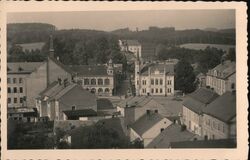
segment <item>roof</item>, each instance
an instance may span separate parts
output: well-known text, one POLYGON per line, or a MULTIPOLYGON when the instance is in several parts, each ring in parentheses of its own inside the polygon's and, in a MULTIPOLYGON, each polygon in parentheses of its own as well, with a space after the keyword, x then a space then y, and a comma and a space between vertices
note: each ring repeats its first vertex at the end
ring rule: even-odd
POLYGON ((83 117, 92 116, 96 116, 97 114, 94 110, 90 109, 83 109, 81 110, 67 110, 63 111, 66 116, 69 117, 83 117))
POLYGON ((183 105, 193 111, 199 114, 199 113, 203 112, 203 110, 206 106, 206 105, 210 103, 218 97, 219 95, 210 89, 204 88, 200 88, 198 89, 192 93, 188 95, 186 99, 184 100, 183 105))
POLYGON ((64 70, 70 74, 72 73, 72 70, 67 66, 62 63, 58 60, 51 56, 47 57, 59 66, 64 70))
POLYGON ((159 122, 164 118, 163 116, 157 113, 148 113, 150 114, 145 114, 138 119, 135 123, 131 125, 131 127, 135 132, 141 136, 147 131, 159 122))
POLYGON ((137 96, 133 97, 129 97, 124 100, 123 100, 119 103, 116 105, 123 108, 128 107, 143 107, 148 103, 151 101, 155 101, 151 98, 153 97, 143 96, 137 96))
POLYGON ((24 117, 36 117, 38 116, 38 112, 36 108, 30 108, 23 107, 19 108, 8 108, 8 114, 23 114, 24 117))
POLYGON ((225 122, 227 122, 229 121, 236 116, 236 94, 233 92, 227 92, 225 93, 216 99, 212 102, 204 109, 204 113, 208 114, 209 115, 219 119, 225 122))
POLYGON ((89 76, 108 76, 107 71, 107 67, 103 65, 72 65, 68 67, 72 70, 72 71, 78 75, 89 76))
POLYGON ((126 42, 125 43, 129 46, 133 46, 142 45, 137 41, 139 40, 122 40, 126 42))
POLYGON ((31 51, 32 50, 41 50, 45 44, 45 42, 34 42, 36 43, 31 43, 17 44, 15 45, 21 46, 24 51, 27 50, 31 51))
POLYGON ((223 79, 225 79, 231 75, 236 72, 236 63, 234 62, 232 62, 228 60, 229 61, 226 61, 218 65, 214 68, 208 71, 207 75, 211 75, 214 76, 214 71, 218 72, 217 73, 217 76, 216 77, 223 79))
POLYGON ((7 72, 8 74, 13 73, 21 73, 25 74, 24 73, 28 74, 33 72, 43 64, 45 63, 43 62, 8 62, 7 65, 8 70, 7 72))
POLYGON ((148 148, 168 148, 170 147, 170 143, 173 142, 187 141, 192 140, 196 137, 196 134, 190 132, 186 130, 182 131, 181 130, 181 126, 177 124, 173 124, 169 126, 163 131, 155 138, 153 140, 147 147, 148 148))
POLYGON ((158 63, 152 63, 150 64, 149 64, 143 67, 140 72, 141 72, 142 75, 148 75, 149 70, 150 68, 150 72, 153 73, 156 71, 158 71, 163 74, 165 70, 165 74, 172 74, 170 75, 174 74, 174 64, 170 64, 158 63))
POLYGON ((169 145, 171 145, 171 148, 236 148, 236 144, 234 140, 228 139, 220 139, 216 140, 203 140, 189 141, 177 142, 173 142, 169 145))
POLYGON ((115 109, 113 105, 109 99, 103 98, 101 98, 97 100, 97 110, 102 110, 111 109, 115 109))

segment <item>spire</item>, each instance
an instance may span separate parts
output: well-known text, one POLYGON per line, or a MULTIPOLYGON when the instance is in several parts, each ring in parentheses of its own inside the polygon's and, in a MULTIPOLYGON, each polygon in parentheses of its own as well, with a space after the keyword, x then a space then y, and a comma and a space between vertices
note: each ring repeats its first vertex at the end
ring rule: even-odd
POLYGON ((54 36, 50 35, 50 42, 49 49, 49 53, 51 57, 54 57, 54 52, 53 41, 53 37, 54 36))

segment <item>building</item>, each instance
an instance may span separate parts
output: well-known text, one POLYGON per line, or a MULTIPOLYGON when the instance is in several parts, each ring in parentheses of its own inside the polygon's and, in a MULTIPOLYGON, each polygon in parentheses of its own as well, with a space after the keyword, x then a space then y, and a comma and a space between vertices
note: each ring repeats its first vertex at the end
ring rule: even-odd
POLYGON ((236 139, 236 93, 234 92, 227 92, 222 95, 209 104, 208 105, 203 111, 203 134, 205 139, 236 139))
POLYGON ((133 141, 138 140, 143 141, 144 147, 147 147, 153 139, 159 135, 162 132, 170 125, 172 124, 172 122, 166 118, 161 115, 157 113, 151 112, 147 112, 134 123, 131 125, 130 130, 130 141, 133 141))
POLYGON ((236 89, 236 66, 235 62, 227 61, 222 61, 222 63, 210 70, 208 72, 206 76, 206 86, 208 86, 214 90, 214 91, 220 95, 221 95, 227 91, 231 91, 236 89))
POLYGON ((113 64, 112 60, 110 59, 107 65, 85 65, 69 66, 72 71, 73 71, 74 75, 74 81, 81 85, 82 85, 82 87, 97 95, 104 96, 111 96, 114 94, 115 90, 116 83, 115 78, 116 73, 113 64))
POLYGON ((97 99, 95 95, 89 92, 84 89, 79 85, 70 83, 66 81, 62 82, 60 80, 54 82, 43 91, 42 91, 36 99, 36 107, 38 110, 40 117, 47 117, 51 120, 69 120, 86 119, 89 117, 98 115, 97 114, 97 99))
POLYGON ((185 125, 186 125, 188 131, 192 132, 198 135, 203 136, 203 111, 210 103, 216 99, 219 95, 210 89, 205 88, 201 88, 188 95, 187 96, 183 103, 182 119, 182 123, 185 125))
POLYGON ((206 87, 206 75, 202 74, 204 73, 199 73, 196 77, 197 82, 198 80, 198 86, 199 88, 204 87, 206 87))
POLYGON ((142 47, 140 43, 136 40, 119 40, 119 45, 121 49, 121 51, 130 52, 131 52, 136 56, 138 55, 140 59, 142 55, 141 54, 142 47))
POLYGON ((200 138, 200 137, 193 133, 183 129, 182 128, 180 125, 176 124, 173 123, 165 129, 156 137, 151 141, 147 147, 148 148, 170 148, 171 146, 170 144, 173 142, 192 141, 195 140, 200 138))
POLYGON ((34 42, 36 43, 31 43, 17 44, 16 45, 21 47, 22 49, 22 51, 29 51, 30 52, 38 50, 41 51, 44 46, 45 46, 45 42, 34 42))
POLYGON ((174 94, 174 66, 173 64, 161 63, 154 63, 142 64, 140 59, 138 57, 135 63, 135 85, 136 95, 154 95, 169 96, 173 96, 174 94))
MULTIPOLYGON (((26 107, 35 108, 35 99, 39 93, 59 78, 63 80, 67 79, 71 82, 71 74, 70 70, 59 61, 54 58, 54 53, 53 46, 51 46, 50 54, 47 59, 43 62, 11 62, 7 63, 7 69, 8 103, 8 107, 26 107)), ((53 43, 51 38, 51 44, 53 43)))
POLYGON ((102 115, 107 117, 108 116, 116 116, 117 114, 117 109, 115 108, 110 100, 105 98, 100 98, 98 99, 97 100, 97 111, 99 116, 102 115))
POLYGON ((149 112, 153 112, 158 113, 164 116, 164 117, 171 116, 171 114, 159 103, 155 101, 152 97, 144 96, 137 96, 135 97, 130 97, 122 101, 118 104, 117 105, 117 111, 121 113, 120 114, 123 118, 124 116, 125 125, 129 126, 132 124, 145 114, 149 112))
POLYGON ((21 107, 23 108, 19 107, 21 108, 8 108, 8 111, 7 116, 8 120, 20 121, 25 122, 37 122, 38 120, 38 113, 36 108, 31 108, 21 107))

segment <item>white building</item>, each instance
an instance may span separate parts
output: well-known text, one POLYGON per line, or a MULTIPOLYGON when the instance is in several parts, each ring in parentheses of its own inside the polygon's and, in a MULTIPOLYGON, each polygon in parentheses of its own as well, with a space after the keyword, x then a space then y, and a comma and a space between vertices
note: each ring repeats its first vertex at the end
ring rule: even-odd
POLYGON ((174 95, 174 64, 169 64, 164 62, 160 63, 151 63, 143 65, 138 57, 135 63, 135 83, 136 95, 153 95, 170 96, 174 95))
POLYGON ((140 43, 136 40, 119 40, 119 45, 121 49, 121 51, 130 52, 134 53, 135 56, 139 55, 139 57, 141 57, 141 53, 142 47, 140 43))

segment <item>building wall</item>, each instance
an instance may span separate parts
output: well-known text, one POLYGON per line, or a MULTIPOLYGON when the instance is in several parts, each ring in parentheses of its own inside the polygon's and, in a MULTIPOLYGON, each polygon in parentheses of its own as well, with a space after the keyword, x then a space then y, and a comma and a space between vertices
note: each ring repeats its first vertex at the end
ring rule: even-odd
POLYGON ((128 51, 133 52, 136 57, 137 57, 137 53, 138 54, 140 59, 141 55, 141 45, 129 45, 128 47, 128 51))
POLYGON ((136 140, 137 139, 144 140, 139 136, 141 135, 139 135, 131 128, 130 127, 129 133, 130 141, 132 142, 136 140))
POLYGON ((170 125, 172 124, 172 122, 165 118, 164 118, 156 124, 142 135, 143 140, 144 144, 144 148, 145 147, 155 138, 160 134, 162 129, 164 130, 165 129, 170 125))
POLYGON ((92 77, 78 76, 79 77, 75 77, 75 81, 79 84, 81 84, 83 88, 89 90, 90 92, 94 92, 96 95, 111 96, 113 95, 113 92, 115 87, 115 83, 114 76, 94 76, 92 77), (91 84, 91 80, 94 79, 96 82, 96 84, 91 84), (100 79, 104 82, 100 84, 100 82, 98 85, 98 80, 100 79), (105 80, 107 79, 109 80, 109 84, 105 84, 105 80), (86 80, 90 81, 89 82, 89 84, 86 84, 86 80))
POLYGON ((206 135, 208 139, 225 139, 229 138, 230 126, 224 122, 217 119, 209 115, 205 114, 204 115, 204 120, 203 125, 204 131, 202 136, 205 137, 206 135))
POLYGON ((188 131, 192 132, 201 136, 202 134, 202 116, 200 116, 200 115, 196 113, 184 106, 183 107, 183 111, 182 115, 183 115, 182 119, 184 124, 186 125, 188 131))
POLYGON ((7 93, 8 99, 8 107, 21 107, 26 105, 24 101, 24 97, 27 97, 27 89, 26 91, 27 85, 26 80, 29 75, 27 74, 8 74, 7 77, 7 86, 8 86, 7 90, 8 94, 7 93), (16 91, 16 93, 14 93, 14 92, 14 87, 16 91), (9 92, 8 90, 10 90, 10 94, 9 92))

